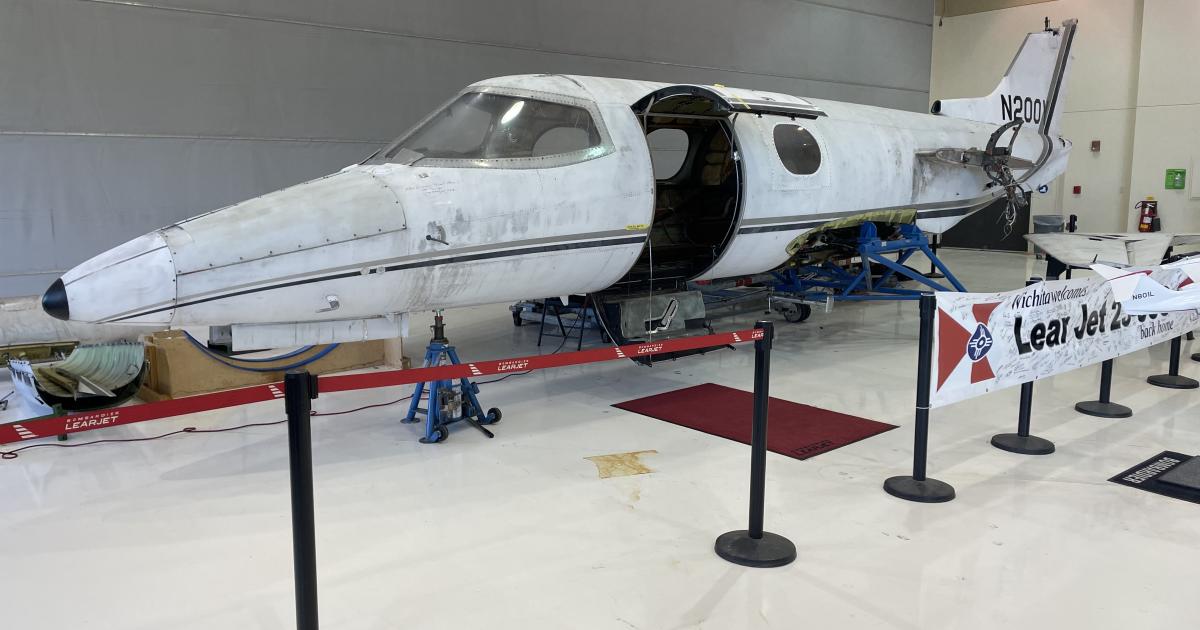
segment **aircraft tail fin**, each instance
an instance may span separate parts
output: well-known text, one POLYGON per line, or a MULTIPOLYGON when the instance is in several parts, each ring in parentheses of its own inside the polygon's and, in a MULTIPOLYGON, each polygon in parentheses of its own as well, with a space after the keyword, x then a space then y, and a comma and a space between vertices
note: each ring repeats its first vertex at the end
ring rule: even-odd
POLYGON ((1071 63, 1071 49, 1078 20, 1071 19, 1063 22, 1061 28, 1051 29, 1048 24, 1044 31, 1028 34, 998 86, 988 96, 975 98, 946 99, 935 101, 931 109, 933 114, 1000 125, 1016 119, 1038 126, 1039 133, 1052 136, 1059 135, 1063 99, 1071 63))
MULTIPOLYGON (((1124 299, 1117 298, 1129 313, 1147 312, 1155 310, 1145 303, 1177 292, 1167 288, 1146 274, 1140 276, 1131 296, 1124 299), (1146 308, 1142 309, 1145 304, 1146 308)), ((1114 286, 1114 297, 1117 297, 1115 291, 1114 286)))
POLYGON ((1142 293, 1142 283, 1147 280, 1165 291, 1165 287, 1150 279, 1146 270, 1140 271, 1125 269, 1121 269, 1102 264, 1091 264, 1090 268, 1108 281, 1115 300, 1124 303, 1133 298, 1135 291, 1142 293))

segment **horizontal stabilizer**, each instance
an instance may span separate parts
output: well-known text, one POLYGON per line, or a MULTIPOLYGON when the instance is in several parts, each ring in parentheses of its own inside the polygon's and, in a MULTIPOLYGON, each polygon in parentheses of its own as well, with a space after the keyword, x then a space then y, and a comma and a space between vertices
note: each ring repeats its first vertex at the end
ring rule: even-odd
POLYGON ((1100 234, 1054 232, 1025 235, 1027 240, 1053 257, 1066 264, 1078 267, 1086 267, 1097 261, 1103 261, 1132 266, 1147 266, 1160 264, 1168 248, 1178 244, 1176 235, 1165 233, 1100 234))

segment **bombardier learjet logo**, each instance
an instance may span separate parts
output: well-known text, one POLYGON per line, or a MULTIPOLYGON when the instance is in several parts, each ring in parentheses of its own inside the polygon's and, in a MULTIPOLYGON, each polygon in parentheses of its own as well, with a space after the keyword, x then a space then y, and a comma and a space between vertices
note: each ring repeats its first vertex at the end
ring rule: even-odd
POLYGON ((496 369, 497 372, 501 372, 517 370, 523 370, 529 365, 530 361, 527 359, 518 359, 516 360, 507 360, 499 362, 496 369))
POLYGON ((967 354, 971 361, 976 362, 984 358, 992 346, 993 342, 992 336, 989 330, 985 324, 980 323, 967 343, 967 354))

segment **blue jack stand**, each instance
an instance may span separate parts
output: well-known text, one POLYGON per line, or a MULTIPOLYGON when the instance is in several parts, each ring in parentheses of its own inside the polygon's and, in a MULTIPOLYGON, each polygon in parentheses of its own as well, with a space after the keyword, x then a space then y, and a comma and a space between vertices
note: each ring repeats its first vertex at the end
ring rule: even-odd
MULTIPOLYGON (((426 417, 425 434, 419 441, 426 444, 444 442, 449 434, 449 425, 462 420, 479 430, 490 439, 495 435, 484 426, 499 422, 502 416, 499 408, 492 408, 484 413, 476 395, 479 390, 478 385, 465 378, 459 378, 457 384, 451 379, 428 382, 420 382, 416 384, 408 412, 402 423, 418 423, 417 414, 424 413, 426 417), (429 388, 427 409, 419 406, 425 389, 429 388)), ((441 311, 436 311, 432 328, 434 334, 426 350, 423 367, 432 367, 447 364, 457 365, 461 363, 454 347, 450 345, 444 333, 444 323, 441 311)))
POLYGON ((772 272, 776 279, 774 289, 778 292, 792 294, 799 298, 820 301, 827 299, 859 301, 892 300, 917 300, 924 291, 962 291, 966 290, 932 250, 928 239, 915 224, 900 225, 900 238, 885 240, 879 238, 875 224, 869 221, 862 224, 857 242, 857 252, 862 262, 862 268, 856 275, 830 262, 772 272), (949 287, 936 282, 926 275, 904 266, 905 262, 916 252, 924 254, 951 285, 949 287), (882 286, 893 277, 919 282, 929 288, 913 289, 882 286), (871 263, 882 265, 887 270, 872 283, 871 263), (890 253, 899 253, 895 261, 883 256, 890 253))

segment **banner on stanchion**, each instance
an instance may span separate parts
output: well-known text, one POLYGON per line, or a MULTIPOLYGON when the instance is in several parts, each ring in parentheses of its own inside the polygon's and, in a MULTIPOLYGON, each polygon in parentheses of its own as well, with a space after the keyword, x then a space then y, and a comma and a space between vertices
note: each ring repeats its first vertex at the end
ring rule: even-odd
MULTIPOLYGON (((1200 321, 1196 310, 1150 315, 1126 315, 1114 298, 1106 280, 1093 278, 1041 282, 1018 290, 1000 293, 937 292, 930 407, 939 407, 986 393, 1094 364, 1172 339, 1196 328, 1200 321)), ((1184 276, 1176 270, 1157 270, 1151 276, 1168 288, 1177 288, 1184 276)))

